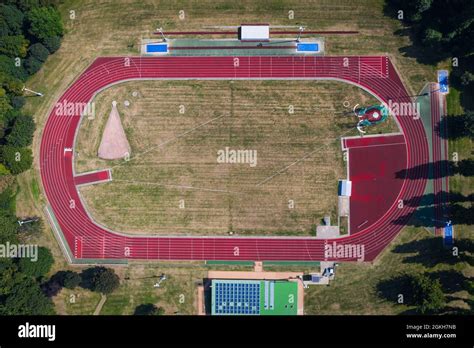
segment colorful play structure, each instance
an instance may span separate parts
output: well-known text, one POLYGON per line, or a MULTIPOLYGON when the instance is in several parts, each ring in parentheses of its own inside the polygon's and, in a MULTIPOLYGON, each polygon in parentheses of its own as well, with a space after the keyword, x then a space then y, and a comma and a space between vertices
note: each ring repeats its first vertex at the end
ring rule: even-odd
POLYGON ((362 133, 367 133, 362 129, 365 127, 373 126, 381 123, 385 121, 388 117, 389 113, 388 108, 382 105, 375 105, 364 108, 356 109, 355 113, 359 119, 359 121, 357 125, 357 129, 362 133))

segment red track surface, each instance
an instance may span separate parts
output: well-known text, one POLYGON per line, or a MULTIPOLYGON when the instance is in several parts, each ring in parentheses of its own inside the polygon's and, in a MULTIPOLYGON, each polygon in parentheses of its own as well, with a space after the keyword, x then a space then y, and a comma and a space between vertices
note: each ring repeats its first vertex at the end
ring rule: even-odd
POLYGON ((102 170, 104 171, 100 171, 94 172, 81 174, 74 177, 75 186, 76 185, 83 185, 96 183, 103 182, 111 180, 110 170, 102 170))
POLYGON ((402 135, 369 136, 368 137, 345 139, 344 144, 348 148, 349 158, 349 178, 352 182, 352 194, 350 198, 350 230, 351 234, 359 232, 383 217, 383 216, 397 200, 397 197, 401 190, 404 180, 398 178, 393 174, 406 169, 406 146, 402 135))
MULTIPOLYGON (((60 116, 53 110, 48 119, 43 132, 40 153, 40 170, 45 193, 58 224, 75 258, 190 260, 324 260, 324 243, 353 244, 363 244, 365 249, 365 261, 373 260, 399 232, 404 225, 393 221, 403 216, 408 217, 415 209, 411 204, 399 209, 394 204, 380 219, 356 234, 333 240, 319 240, 312 238, 268 238, 260 237, 250 238, 128 236, 109 231, 91 221, 80 200, 73 175, 73 157, 64 153, 64 148, 74 146, 75 134, 80 122, 80 116, 60 116), (71 208, 70 201, 75 201, 75 207, 71 208)), ((340 57, 128 57, 131 63, 127 66, 125 57, 98 58, 67 90, 57 102, 88 102, 100 90, 111 84, 132 79, 338 79, 361 86, 386 102, 391 98, 392 102, 407 101, 408 94, 390 61, 385 57, 356 57, 340 57), (235 58, 240 61, 235 67, 235 58)), ((419 169, 419 179, 405 180, 399 196, 403 199, 411 199, 423 194, 426 182, 425 164, 428 160, 428 146, 421 121, 408 117, 397 117, 405 137, 407 154, 407 167, 419 169)), ((343 258, 338 260, 353 260, 355 258, 343 258)))

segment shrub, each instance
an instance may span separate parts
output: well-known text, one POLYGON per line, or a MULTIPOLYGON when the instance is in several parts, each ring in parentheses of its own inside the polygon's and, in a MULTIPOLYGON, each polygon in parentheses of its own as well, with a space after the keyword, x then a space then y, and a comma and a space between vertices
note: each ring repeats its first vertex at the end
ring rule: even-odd
POLYGON ((25 68, 28 74, 32 75, 39 71, 40 70, 43 63, 34 57, 30 56, 25 61, 25 68))
POLYGON ((58 36, 51 36, 53 37, 48 37, 44 40, 44 44, 51 54, 57 51, 60 47, 61 42, 61 38, 58 36))
POLYGON ((35 43, 28 48, 28 52, 30 56, 36 58, 38 61, 45 62, 49 55, 49 51, 48 50, 43 44, 39 43, 35 43))
POLYGON ((13 108, 17 109, 21 109, 24 105, 26 101, 24 97, 20 96, 14 96, 11 101, 13 108))

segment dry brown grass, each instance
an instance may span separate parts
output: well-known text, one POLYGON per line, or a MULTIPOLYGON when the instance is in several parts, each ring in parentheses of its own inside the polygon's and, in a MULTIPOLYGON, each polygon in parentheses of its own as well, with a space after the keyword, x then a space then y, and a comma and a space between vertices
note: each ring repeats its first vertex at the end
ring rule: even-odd
MULTIPOLYGON (((350 112, 352 105, 376 103, 373 97, 352 86, 336 82, 256 81, 164 81, 127 82, 113 87, 96 96, 96 119, 84 119, 78 137, 76 172, 80 172, 113 166, 113 179, 111 183, 82 188, 81 192, 91 212, 97 221, 115 230, 142 233, 180 234, 184 233, 215 234, 234 232, 244 234, 312 234, 312 226, 319 223, 325 214, 336 215, 337 180, 346 176, 340 145, 340 135, 353 135, 357 133, 353 126, 357 120, 350 112), (117 101, 125 129, 132 147, 132 156, 130 162, 120 161, 108 162, 97 158, 97 148, 113 100, 117 101), (225 148, 257 150, 257 165, 217 163, 217 151, 225 148), (294 209, 288 208, 288 200, 294 200, 294 209), (184 200, 185 208, 180 210, 179 200, 184 200), (128 108, 123 105, 125 99, 132 103, 128 108), (341 104, 347 100, 351 106, 347 108, 341 104), (294 106, 294 113, 289 113, 289 105, 294 106), (179 112, 181 105, 185 108, 183 115, 179 112), (133 97, 132 92, 138 92, 138 97, 133 97)), ((372 132, 397 130, 391 120, 382 127, 375 127, 372 132)))

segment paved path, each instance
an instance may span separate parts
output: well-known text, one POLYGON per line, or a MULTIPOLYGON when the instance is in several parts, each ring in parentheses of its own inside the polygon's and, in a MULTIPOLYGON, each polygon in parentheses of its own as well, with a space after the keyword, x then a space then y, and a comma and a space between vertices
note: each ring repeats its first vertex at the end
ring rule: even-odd
POLYGON ((100 315, 101 310, 107 299, 107 296, 103 294, 101 294, 101 298, 93 314, 94 315, 100 315))

